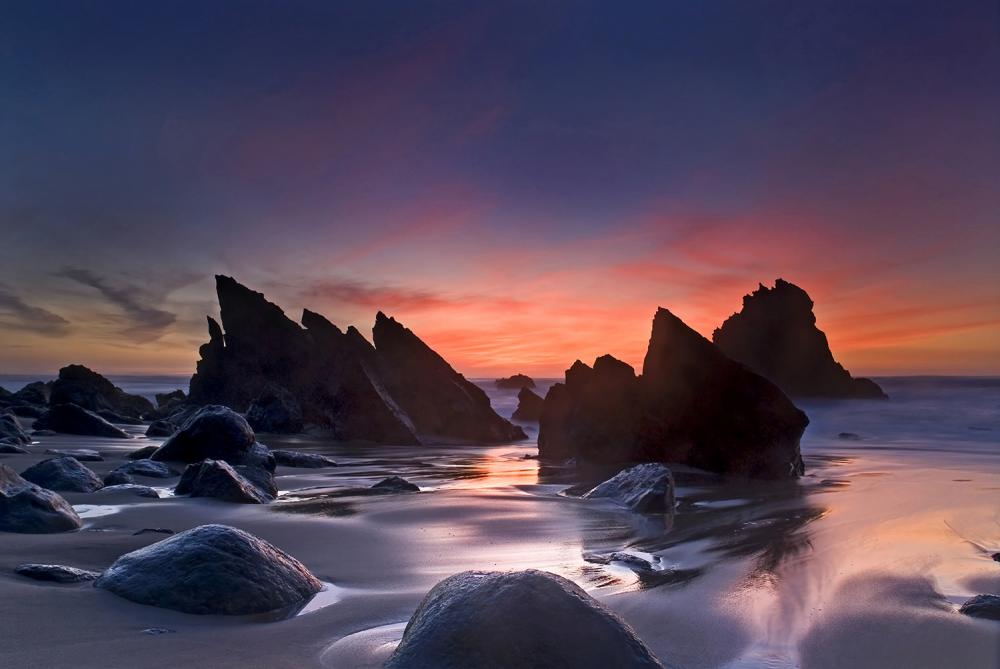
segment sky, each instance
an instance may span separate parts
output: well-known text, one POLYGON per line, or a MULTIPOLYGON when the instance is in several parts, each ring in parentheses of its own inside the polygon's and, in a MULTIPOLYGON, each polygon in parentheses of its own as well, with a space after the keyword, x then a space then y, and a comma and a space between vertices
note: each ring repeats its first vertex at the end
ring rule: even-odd
POLYGON ((4 3, 0 18, 0 373, 45 373, 76 361, 107 373, 191 373, 206 334, 205 315, 218 313, 212 275, 222 272, 265 294, 296 320, 305 306, 368 334, 379 308, 403 322, 467 375, 560 375, 573 361, 610 353, 639 367, 656 307, 664 305, 706 336, 741 305, 742 295, 781 276, 807 289, 837 359, 859 374, 1000 374, 1000 20, 996 1, 838 0, 427 2, 232 1, 60 2, 4 3))

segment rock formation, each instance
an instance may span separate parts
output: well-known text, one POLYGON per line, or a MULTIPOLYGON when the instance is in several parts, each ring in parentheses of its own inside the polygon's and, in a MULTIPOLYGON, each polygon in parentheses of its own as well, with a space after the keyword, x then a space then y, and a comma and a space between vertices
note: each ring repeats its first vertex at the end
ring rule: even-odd
POLYGON ((594 488, 583 496, 588 499, 608 498, 639 513, 653 513, 672 512, 674 508, 674 484, 671 472, 666 466, 660 463, 644 463, 624 470, 594 488))
POLYGON ((713 334, 713 342, 728 356, 767 378, 793 397, 816 397, 882 399, 887 397, 877 383, 865 378, 855 378, 834 359, 825 334, 817 328, 812 301, 806 291, 791 283, 778 278, 773 289, 761 284, 757 290, 743 298, 743 309, 728 318, 713 334))
POLYGON ((74 404, 54 404, 33 424, 34 429, 47 429, 62 433, 86 436, 95 436, 124 439, 130 439, 128 434, 99 416, 74 404))
POLYGON ((58 378, 52 384, 49 404, 71 403, 96 413, 105 411, 128 418, 138 418, 154 408, 151 402, 143 397, 126 393, 99 374, 82 365, 73 364, 60 369, 58 378))
POLYGON ((495 384, 497 388, 502 389, 518 390, 526 388, 535 388, 535 381, 529 376, 522 374, 514 374, 513 376, 500 378, 495 380, 495 384))
POLYGON ((544 402, 543 398, 538 395, 530 389, 526 387, 520 390, 518 394, 518 405, 512 416, 516 420, 535 422, 540 420, 544 402))
POLYGON ((394 320, 379 313, 374 330, 374 347, 353 327, 343 331, 318 314, 305 309, 301 327, 286 317, 280 308, 228 277, 216 276, 222 326, 209 317, 209 342, 200 347, 201 359, 190 385, 189 401, 194 404, 219 403, 240 411, 252 410, 249 416, 268 428, 296 429, 301 421, 329 428, 337 439, 412 444, 440 439, 490 442, 524 438, 523 432, 493 412, 486 394, 455 371, 415 335, 394 320))
POLYGON ((22 429, 15 416, 11 413, 5 413, 0 416, 0 438, 8 439, 11 443, 20 444, 31 444, 31 439, 22 429))
POLYGON ((36 580, 60 583, 78 583, 92 581, 99 577, 101 573, 63 565, 43 564, 30 563, 17 566, 14 571, 19 575, 36 580))
POLYGON ((960 608, 960 613, 974 617, 1000 621, 1000 595, 982 594, 974 597, 966 601, 960 608))
POLYGON ((211 497, 234 503, 251 504, 265 504, 273 500, 273 496, 258 488, 253 482, 242 476, 226 462, 208 459, 197 463, 189 465, 183 474, 174 491, 176 495, 189 495, 193 497, 211 497))
POLYGON ((335 461, 325 455, 286 450, 274 450, 272 453, 275 459, 276 464, 280 466, 299 468, 319 468, 336 467, 337 465, 335 461))
POLYGON ((207 459, 224 460, 232 465, 251 464, 255 457, 254 448, 256 444, 255 434, 245 419, 226 406, 210 405, 199 410, 183 427, 164 442, 149 458, 156 461, 192 463, 207 459))
POLYGON ((102 480, 92 471, 75 458, 67 456, 62 456, 41 461, 25 470, 21 475, 24 479, 49 490, 75 492, 92 492, 99 489, 103 486, 102 480))
POLYGON ((544 459, 581 458, 588 461, 611 463, 644 462, 676 462, 723 474, 755 478, 788 478, 804 472, 798 442, 809 420, 775 385, 725 356, 720 350, 668 311, 660 308, 654 317, 652 333, 641 377, 628 365, 607 355, 597 359, 592 369, 578 360, 566 373, 566 382, 552 387, 544 400, 539 435, 539 456, 544 459))
POLYGON ((470 667, 618 667, 662 669, 662 665, 626 623, 571 581, 547 572, 529 570, 518 572, 462 572, 441 581, 427 594, 406 626, 402 640, 385 665, 386 669, 464 669, 470 667))
POLYGON ((55 492, 43 488, 24 479, 8 466, 0 464, 0 531, 20 533, 53 533, 79 529, 82 525, 82 521, 67 501, 55 492))
POLYGON ((322 588, 322 583, 301 563, 273 545, 239 529, 221 525, 203 525, 177 534, 122 556, 96 581, 95 586, 135 602, 196 614, 242 615, 266 612, 303 605, 322 588))

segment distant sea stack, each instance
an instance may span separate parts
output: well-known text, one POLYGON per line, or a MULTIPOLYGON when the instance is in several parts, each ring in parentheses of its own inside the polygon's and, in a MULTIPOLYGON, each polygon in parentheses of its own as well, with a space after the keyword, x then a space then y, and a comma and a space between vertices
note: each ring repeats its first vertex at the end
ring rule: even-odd
POLYGON ((825 334, 817 328, 812 301, 804 290, 779 278, 772 289, 761 284, 757 290, 744 297, 742 310, 728 318, 713 334, 713 341, 726 355, 769 379, 793 397, 884 399, 888 397, 875 382, 865 378, 852 378, 849 372, 834 359, 825 334))
POLYGON ((555 384, 545 397, 540 419, 539 456, 546 460, 571 458, 604 463, 657 462, 686 464, 717 473, 741 477, 777 479, 797 477, 804 471, 798 443, 809 420, 776 385, 722 354, 718 348, 664 308, 656 312, 642 375, 638 377, 631 366, 608 355, 598 358, 592 368, 578 360, 566 373, 565 383, 555 384))
POLYGON ((279 396, 283 410, 331 430, 337 439, 412 444, 446 440, 493 442, 525 438, 523 431, 494 412, 485 393, 462 376, 407 328, 380 312, 376 318, 373 345, 352 326, 344 331, 319 314, 305 309, 300 326, 288 318, 278 306, 229 277, 219 275, 216 280, 222 324, 208 317, 210 341, 202 346, 196 374, 191 378, 189 400, 193 404, 222 404, 245 413, 257 402, 262 411, 250 411, 249 416, 269 412, 279 396))
POLYGON ((526 388, 535 388, 535 381, 529 376, 522 374, 514 374, 513 376, 496 379, 495 386, 500 389, 519 390, 526 388))

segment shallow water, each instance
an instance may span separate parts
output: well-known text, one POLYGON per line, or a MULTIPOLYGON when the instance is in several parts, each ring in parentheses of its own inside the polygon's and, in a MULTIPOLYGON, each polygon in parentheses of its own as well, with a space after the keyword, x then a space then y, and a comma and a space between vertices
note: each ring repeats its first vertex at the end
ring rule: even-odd
MULTIPOLYGON (((0 616, 24 623, 0 632, 11 639, 45 637, 46 643, 15 650, 0 643, 0 659, 54 666, 72 657, 74 666, 109 665, 97 656, 134 660, 141 666, 170 666, 194 660, 220 667, 378 667, 400 638, 403 624, 427 590, 443 577, 467 569, 545 569, 571 578, 625 618, 666 664, 676 667, 1000 667, 1000 624, 958 615, 956 605, 975 594, 1000 591, 1000 565, 988 557, 1000 547, 1000 379, 882 379, 891 401, 800 403, 812 419, 802 444, 808 474, 797 482, 731 483, 677 467, 679 505, 675 516, 636 516, 602 501, 586 501, 562 493, 569 486, 602 473, 539 466, 533 442, 487 447, 382 447, 335 444, 302 437, 261 437, 269 445, 331 454, 342 466, 321 470, 278 468, 281 501, 265 508, 177 498, 154 500, 124 496, 98 501, 90 494, 67 494, 70 503, 114 510, 89 517, 84 532, 44 537, 4 535, 0 572, 27 561, 48 561, 101 570, 122 553, 163 537, 132 534, 143 527, 168 527, 177 531, 207 522, 224 522, 249 530, 297 556, 330 586, 330 597, 294 617, 274 623, 186 615, 133 604, 90 588, 42 587, 15 577, 0 577, 0 616), (337 495, 343 487, 368 485, 394 473, 421 485, 421 493, 374 497, 337 495), (622 550, 651 561, 652 569, 634 569, 622 561, 603 564, 593 558, 622 550), (174 628, 178 633, 152 637, 137 632, 152 627, 174 628), (83 645, 96 655, 74 655, 83 645)), ((92 467, 102 475, 140 443, 53 436, 32 447, 39 455, 47 447, 98 447, 108 460, 92 467)), ((500 413, 511 414, 516 394, 484 384, 500 413)), ((41 456, 6 456, 4 461, 20 470, 41 456)))

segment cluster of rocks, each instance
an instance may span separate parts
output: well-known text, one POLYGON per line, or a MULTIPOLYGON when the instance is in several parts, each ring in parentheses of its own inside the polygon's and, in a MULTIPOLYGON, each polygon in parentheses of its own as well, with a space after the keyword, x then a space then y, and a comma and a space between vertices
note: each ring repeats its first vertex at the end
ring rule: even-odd
POLYGON ((535 381, 529 376, 522 374, 514 374, 513 376, 500 378, 495 380, 495 386, 500 389, 519 390, 527 388, 535 388, 535 381))

